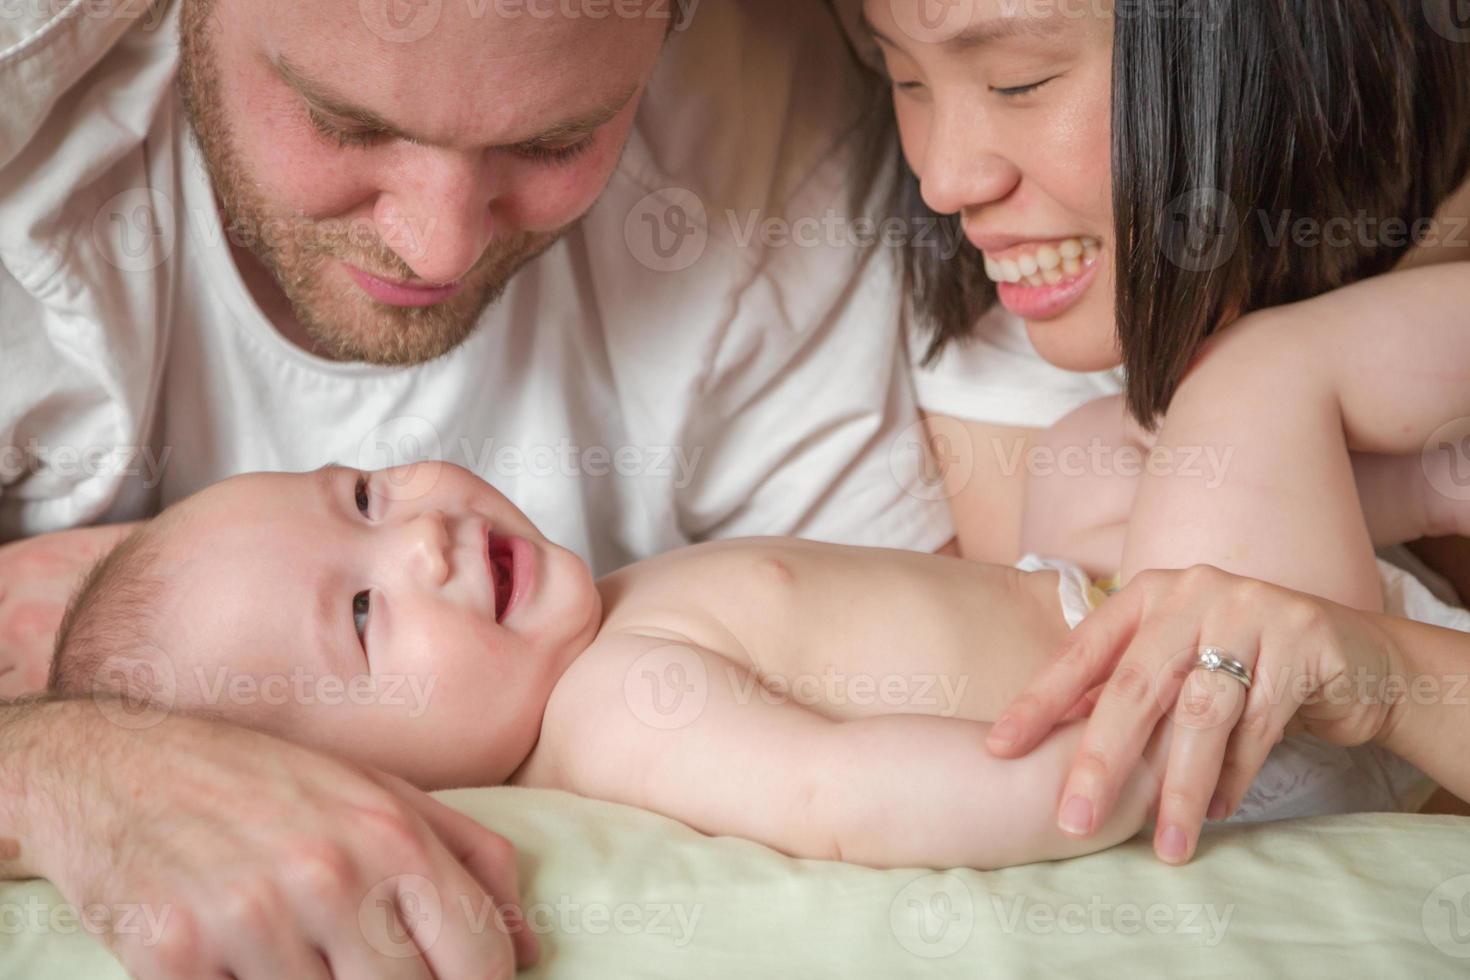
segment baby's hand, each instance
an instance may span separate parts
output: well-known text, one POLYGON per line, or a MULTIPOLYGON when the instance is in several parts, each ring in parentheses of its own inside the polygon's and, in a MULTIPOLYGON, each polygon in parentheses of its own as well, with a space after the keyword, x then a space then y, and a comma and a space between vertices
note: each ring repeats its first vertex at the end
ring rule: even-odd
POLYGON ((11 699, 45 689, 54 638, 69 599, 86 570, 137 525, 127 524, 78 529, 37 536, 0 546, 0 699, 11 699))

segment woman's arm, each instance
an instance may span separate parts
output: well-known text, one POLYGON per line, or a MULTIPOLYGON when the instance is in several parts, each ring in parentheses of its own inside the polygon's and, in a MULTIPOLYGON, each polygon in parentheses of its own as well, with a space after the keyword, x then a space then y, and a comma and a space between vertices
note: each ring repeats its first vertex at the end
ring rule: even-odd
POLYGON ((1026 480, 1025 457, 1038 430, 968 421, 941 415, 925 415, 929 438, 930 460, 924 475, 926 487, 947 499, 958 535, 959 557, 996 564, 1012 564, 1021 557, 1021 527, 1026 480))
MULTIPOLYGON (((1414 454, 1445 420, 1470 415, 1470 280, 1457 269, 1436 266, 1364 282, 1288 308, 1252 315, 1223 333, 1180 387, 1158 438, 1163 449, 1210 448, 1232 456, 1223 481, 1212 488, 1185 471, 1151 471, 1141 480, 1124 555, 1123 576, 1147 582, 1111 600, 1076 631, 1069 652, 1042 672, 1016 704, 1025 731, 1037 716, 1052 724, 1095 684, 1106 678, 1063 797, 1062 818, 1080 835, 1108 816, 1120 781, 1134 766, 1144 743, 1166 712, 1174 715, 1176 733, 1160 805, 1156 848, 1167 861, 1188 860, 1203 819, 1230 813, 1293 716, 1335 744, 1358 745, 1382 732, 1391 706, 1373 687, 1354 693, 1353 685, 1403 674, 1392 644, 1366 615, 1382 608, 1383 592, 1346 450, 1414 454), (1219 646, 1256 675, 1252 686, 1195 668, 1202 645, 1219 646), (1153 570, 1188 567, 1203 562, 1287 586, 1296 593, 1196 569, 1177 580, 1153 570), (1304 592, 1336 599, 1341 605, 1296 599, 1304 592), (1411 308, 1402 302, 1406 288, 1416 298, 1411 308)), ((1415 743, 1438 758, 1420 766, 1437 775, 1463 757, 1463 743, 1415 743)), ((1021 741, 1001 720, 990 739, 995 750, 1013 755, 1021 741)))

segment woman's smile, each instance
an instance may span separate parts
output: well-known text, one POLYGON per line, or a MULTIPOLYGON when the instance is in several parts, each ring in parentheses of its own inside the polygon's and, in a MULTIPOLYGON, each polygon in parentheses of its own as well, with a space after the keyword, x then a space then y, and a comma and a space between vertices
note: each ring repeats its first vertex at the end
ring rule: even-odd
POLYGON ((1101 248, 1099 240, 1091 236, 1078 236, 1047 240, 1018 240, 988 235, 970 234, 971 241, 982 251, 986 275, 997 284, 997 294, 1001 303, 1014 314, 1028 320, 1043 320, 1059 316, 1077 303, 1095 279, 1101 248))

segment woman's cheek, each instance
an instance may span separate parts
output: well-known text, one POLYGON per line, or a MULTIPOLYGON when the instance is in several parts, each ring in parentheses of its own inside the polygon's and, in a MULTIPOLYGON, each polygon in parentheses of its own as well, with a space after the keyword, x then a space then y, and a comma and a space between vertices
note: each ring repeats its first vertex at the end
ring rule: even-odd
POLYGON ((923 150, 927 143, 930 125, 929 113, 925 107, 914 105, 911 101, 895 97, 894 102, 899 134, 901 151, 909 168, 914 174, 922 176, 924 159, 923 150))

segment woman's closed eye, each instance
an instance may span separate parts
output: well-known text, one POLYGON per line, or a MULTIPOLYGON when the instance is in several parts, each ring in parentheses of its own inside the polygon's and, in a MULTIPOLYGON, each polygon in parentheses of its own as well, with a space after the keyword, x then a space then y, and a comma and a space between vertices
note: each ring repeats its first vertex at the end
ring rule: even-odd
POLYGON ((1012 98, 1032 93, 1036 91, 1059 76, 1051 76, 1032 83, 1022 85, 1003 87, 991 86, 992 92, 1003 97, 1012 98))

